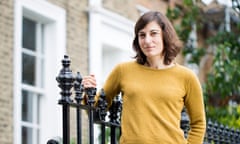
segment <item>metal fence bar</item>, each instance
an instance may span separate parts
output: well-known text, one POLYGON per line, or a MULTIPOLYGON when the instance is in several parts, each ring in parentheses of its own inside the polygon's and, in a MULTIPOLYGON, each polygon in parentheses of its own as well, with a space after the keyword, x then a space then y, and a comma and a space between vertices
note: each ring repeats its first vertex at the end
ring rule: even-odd
POLYGON ((89 115, 88 113, 89 119, 89 142, 90 144, 94 144, 94 127, 93 114, 93 110, 89 110, 89 115))
MULTIPOLYGON (((94 109, 89 109, 88 113, 89 119, 89 142, 90 144, 94 144, 94 109)), ((90 107, 94 107, 95 100, 94 99, 94 98, 96 94, 96 88, 87 88, 86 91, 86 93, 88 97, 88 101, 87 102, 89 106, 90 104, 90 107)))
POLYGON ((76 111, 77 115, 77 144, 81 144, 82 142, 81 143, 82 137, 82 129, 81 125, 82 121, 81 116, 82 115, 81 111, 79 107, 78 106, 76 111))
MULTIPOLYGON (((83 88, 81 84, 82 80, 82 78, 79 71, 78 73, 77 71, 76 80, 74 84, 75 95, 75 99, 77 104, 80 105, 82 100, 83 100, 83 95, 82 97, 83 92, 83 88)), ((81 114, 82 116, 81 110, 79 106, 76 107, 77 122, 76 120, 77 126, 77 144, 81 144, 82 142, 82 126, 81 128, 82 121, 81 114)))
POLYGON ((106 128, 105 124, 101 124, 101 144, 105 144, 106 134, 106 129, 104 128, 106 128))
POLYGON ((70 60, 68 56, 64 56, 64 60, 63 58, 62 63, 63 68, 61 69, 59 74, 57 78, 56 79, 59 84, 58 86, 60 87, 61 91, 60 93, 62 97, 61 98, 58 103, 62 105, 63 119, 63 144, 69 144, 70 142, 70 125, 69 127, 70 120, 69 103, 72 103, 72 101, 70 97, 72 93, 71 92, 71 88, 73 87, 74 77, 72 73, 72 72, 69 67, 70 67, 70 60))
POLYGON ((69 123, 70 121, 70 117, 69 106, 67 104, 63 104, 62 109, 63 107, 63 144, 70 144, 70 127, 69 123))
POLYGON ((116 127, 114 126, 109 127, 112 128, 110 130, 110 134, 111 144, 117 144, 116 133, 116 127))

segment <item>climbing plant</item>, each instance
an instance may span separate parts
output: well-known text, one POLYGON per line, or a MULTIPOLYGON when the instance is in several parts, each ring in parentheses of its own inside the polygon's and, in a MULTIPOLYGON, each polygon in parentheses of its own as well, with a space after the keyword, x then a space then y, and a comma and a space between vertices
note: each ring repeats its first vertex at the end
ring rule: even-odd
POLYGON ((205 40, 204 43, 205 48, 201 47, 192 47, 191 42, 190 35, 195 26, 197 32, 203 31, 204 25, 209 22, 203 15, 199 6, 198 8, 198 3, 195 3, 191 0, 184 0, 182 5, 168 10, 167 15, 175 24, 176 31, 181 39, 184 43, 183 54, 185 56, 190 55, 190 58, 188 58, 188 63, 192 63, 198 65, 203 57, 206 53, 206 49, 210 46, 214 48, 213 53, 213 60, 211 69, 207 75, 207 79, 203 84, 204 96, 206 107, 206 112, 208 119, 212 119, 222 123, 233 127, 240 128, 240 64, 240 41, 239 22, 234 27, 234 31, 229 32, 223 29, 221 30, 216 30, 216 34, 205 40))
POLYGON ((199 64, 201 57, 205 54, 205 50, 204 48, 196 47, 193 46, 193 40, 189 37, 191 33, 193 30, 194 25, 196 26, 196 30, 198 30, 202 28, 202 25, 204 20, 201 15, 200 12, 200 10, 198 6, 194 4, 192 0, 184 0, 183 2, 184 4, 180 7, 175 7, 172 9, 168 8, 167 11, 167 15, 170 20, 175 21, 177 20, 177 23, 175 23, 175 28, 180 38, 185 44, 183 50, 183 55, 185 56, 189 54, 190 54, 190 58, 188 60, 189 63, 198 64, 199 64))
POLYGON ((224 31, 219 33, 214 37, 210 38, 208 42, 213 45, 216 45, 215 56, 213 61, 211 73, 208 74, 207 80, 205 84, 205 95, 207 96, 208 100, 207 112, 207 116, 213 119, 218 120, 223 123, 235 127, 240 128, 240 104, 239 106, 240 98, 240 68, 239 70, 240 64, 240 38, 237 33, 224 31))

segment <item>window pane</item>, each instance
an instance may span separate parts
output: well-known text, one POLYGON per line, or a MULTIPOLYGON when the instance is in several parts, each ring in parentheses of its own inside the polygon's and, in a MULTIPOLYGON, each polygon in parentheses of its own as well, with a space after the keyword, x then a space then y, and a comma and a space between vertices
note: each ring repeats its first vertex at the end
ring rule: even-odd
POLYGON ((24 90, 22 92, 22 121, 29 122, 37 124, 39 124, 39 99, 40 95, 35 94, 35 93, 24 90))
POLYGON ((32 139, 33 137, 32 134, 32 128, 24 127, 22 127, 22 144, 32 144, 32 140, 33 141, 32 139))
POLYGON ((25 121, 29 122, 33 122, 33 110, 32 112, 33 108, 33 97, 30 92, 23 90, 22 93, 22 120, 25 121))
POLYGON ((23 18, 23 26, 22 30, 23 28, 22 37, 22 43, 24 48, 34 51, 36 50, 36 23, 33 21, 29 19, 25 18, 23 18))
POLYGON ((36 63, 35 58, 36 57, 28 55, 23 53, 22 56, 22 82, 26 84, 35 85, 36 81, 35 83, 35 67, 36 63))
POLYGON ((42 95, 38 94, 35 98, 35 103, 34 101, 35 106, 34 104, 35 109, 34 114, 35 112, 35 117, 34 121, 38 124, 41 122, 39 122, 40 112, 40 106, 39 108, 40 104, 40 96, 42 95))

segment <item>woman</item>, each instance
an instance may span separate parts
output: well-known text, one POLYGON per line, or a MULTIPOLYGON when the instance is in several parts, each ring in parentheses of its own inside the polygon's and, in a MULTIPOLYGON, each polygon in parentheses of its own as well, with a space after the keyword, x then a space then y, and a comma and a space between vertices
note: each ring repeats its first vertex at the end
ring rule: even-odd
MULTIPOLYGON (((181 44, 173 27, 165 15, 155 11, 150 11, 140 17, 135 26, 135 37, 133 41, 133 48, 136 53, 135 60, 118 64, 109 75, 103 88, 105 92, 108 103, 111 104, 112 99, 118 94, 121 93, 123 98, 123 105, 121 123, 122 134, 120 140, 120 144, 202 144, 205 131, 205 113, 201 86, 197 77, 190 69, 180 65, 174 61, 181 48, 181 44), (187 140, 184 138, 184 134, 180 127, 181 113, 184 106, 186 107, 190 120, 190 129, 187 140)), ((83 82, 84 87, 96 87, 96 81, 94 75, 84 77, 83 82)))

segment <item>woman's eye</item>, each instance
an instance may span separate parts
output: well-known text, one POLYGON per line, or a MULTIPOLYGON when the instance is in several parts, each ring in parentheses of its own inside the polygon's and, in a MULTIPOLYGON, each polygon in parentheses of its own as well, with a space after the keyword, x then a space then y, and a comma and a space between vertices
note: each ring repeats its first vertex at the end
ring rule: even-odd
POLYGON ((139 34, 140 39, 141 38, 144 38, 145 36, 145 34, 139 34))
POLYGON ((157 32, 151 32, 151 36, 156 36, 160 33, 157 32))

